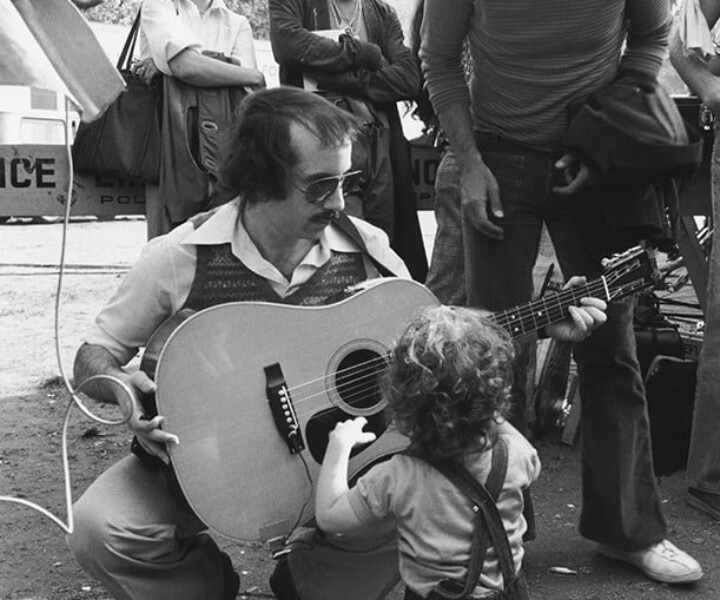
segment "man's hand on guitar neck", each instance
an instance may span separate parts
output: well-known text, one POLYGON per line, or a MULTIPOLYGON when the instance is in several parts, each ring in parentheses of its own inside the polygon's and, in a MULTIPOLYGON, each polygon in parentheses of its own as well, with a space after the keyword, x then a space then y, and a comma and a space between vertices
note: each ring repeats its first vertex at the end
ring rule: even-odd
MULTIPOLYGON (((170 460, 167 450, 167 444, 179 444, 179 437, 163 430, 164 417, 159 415, 149 420, 145 415, 136 392, 133 399, 129 417, 127 421, 128 427, 137 437, 138 442, 147 452, 169 464, 170 460)), ((138 370, 132 373, 127 381, 133 390, 143 394, 153 394, 156 390, 156 384, 142 371, 138 370)))
MULTIPOLYGON (((560 341, 571 342, 580 342, 586 339, 590 334, 607 320, 606 310, 607 306, 605 302, 598 298, 585 297, 580 300, 580 306, 572 306, 568 307, 569 318, 559 323, 547 326, 545 330, 548 335, 560 341)), ((564 288, 576 287, 586 285, 586 277, 574 276, 568 281, 564 288)))

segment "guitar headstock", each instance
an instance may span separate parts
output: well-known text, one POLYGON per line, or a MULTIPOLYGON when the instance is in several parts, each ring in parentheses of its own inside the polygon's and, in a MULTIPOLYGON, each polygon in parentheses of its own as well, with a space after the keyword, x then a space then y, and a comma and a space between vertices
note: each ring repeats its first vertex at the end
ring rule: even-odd
POLYGON ((647 250, 639 246, 635 246, 622 253, 602 261, 603 269, 603 278, 607 286, 610 298, 616 300, 639 292, 654 286, 659 274, 654 258, 650 256, 647 250))

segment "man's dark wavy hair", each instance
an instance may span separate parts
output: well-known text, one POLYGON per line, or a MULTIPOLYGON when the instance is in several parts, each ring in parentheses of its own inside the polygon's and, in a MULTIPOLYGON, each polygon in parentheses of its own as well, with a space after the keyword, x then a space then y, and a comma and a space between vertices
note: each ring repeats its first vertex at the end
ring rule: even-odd
POLYGON ((292 87, 281 86, 255 92, 247 96, 242 102, 232 125, 222 142, 220 176, 224 184, 248 202, 262 201, 269 198, 284 199, 287 194, 287 185, 293 169, 300 159, 291 141, 290 134, 291 123, 297 123, 312 132, 324 145, 335 146, 355 137, 358 124, 356 118, 317 94, 292 87))
POLYGON ((461 461, 468 451, 485 450, 493 445, 496 419, 507 416, 510 404, 510 389, 512 384, 514 348, 508 333, 478 312, 467 308, 441 306, 424 309, 412 322, 398 340, 392 352, 389 367, 384 378, 384 392, 388 402, 387 411, 399 430, 411 439, 410 450, 432 459, 461 461))

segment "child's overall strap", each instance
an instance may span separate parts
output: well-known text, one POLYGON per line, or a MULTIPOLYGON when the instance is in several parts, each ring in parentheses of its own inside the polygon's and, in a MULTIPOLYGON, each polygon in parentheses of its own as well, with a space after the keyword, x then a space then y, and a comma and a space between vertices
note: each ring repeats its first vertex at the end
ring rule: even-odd
POLYGON ((459 593, 450 595, 450 589, 436 591, 449 598, 467 598, 477 585, 485 559, 489 541, 491 540, 497 551, 502 574, 506 583, 514 574, 514 568, 510 561, 511 555, 507 538, 502 521, 497 509, 496 503, 506 476, 508 459, 506 444, 500 438, 493 447, 491 468, 485 487, 459 462, 432 462, 433 466, 437 469, 474 502, 475 524, 468 574, 464 587, 459 593))
POLYGON ((468 574, 464 586, 447 580, 436 587, 430 598, 441 600, 457 600, 468 598, 478 584, 490 539, 496 550, 504 582, 504 589, 492 598, 527 598, 523 580, 519 579, 515 572, 512 554, 502 519, 497 508, 496 503, 506 477, 508 460, 508 451, 503 439, 499 439, 493 448, 491 469, 484 487, 462 464, 454 462, 442 462, 428 461, 471 499, 474 503, 475 523, 468 574))

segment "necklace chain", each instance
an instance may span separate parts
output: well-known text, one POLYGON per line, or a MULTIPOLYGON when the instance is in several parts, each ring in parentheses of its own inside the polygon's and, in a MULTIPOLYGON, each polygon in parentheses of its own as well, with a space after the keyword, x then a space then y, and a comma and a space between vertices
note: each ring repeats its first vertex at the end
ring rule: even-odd
POLYGON ((362 4, 361 0, 356 0, 353 10, 352 16, 348 18, 343 13, 335 0, 330 0, 330 5, 341 28, 344 23, 352 34, 356 34, 362 11, 362 4))

